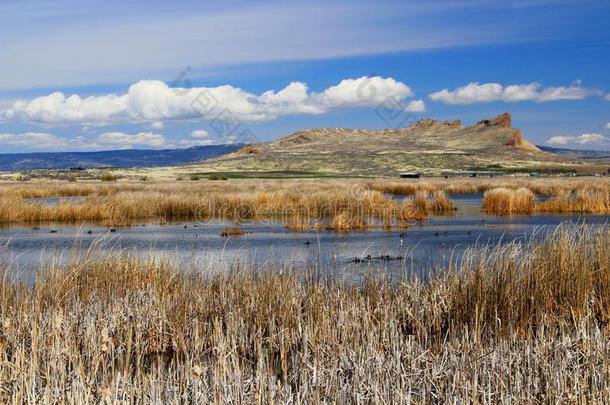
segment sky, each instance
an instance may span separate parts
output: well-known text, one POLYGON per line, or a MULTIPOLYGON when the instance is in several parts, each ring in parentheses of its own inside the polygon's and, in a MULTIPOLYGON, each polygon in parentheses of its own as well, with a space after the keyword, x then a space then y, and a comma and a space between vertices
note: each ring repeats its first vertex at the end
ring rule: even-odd
POLYGON ((74 1, 3 0, 0 9, 0 153, 178 148, 224 143, 268 142, 299 130, 322 127, 393 128, 409 125, 419 119, 461 120, 466 126, 507 111, 512 114, 514 127, 520 128, 528 139, 537 144, 565 148, 610 150, 610 2, 581 0, 485 1, 472 0, 402 1, 172 1, 74 1))

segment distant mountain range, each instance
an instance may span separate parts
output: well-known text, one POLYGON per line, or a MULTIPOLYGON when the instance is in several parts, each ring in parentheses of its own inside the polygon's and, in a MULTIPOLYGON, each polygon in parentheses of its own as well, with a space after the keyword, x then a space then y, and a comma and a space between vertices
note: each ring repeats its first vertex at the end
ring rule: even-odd
POLYGON ((572 158, 588 160, 610 160, 610 151, 603 151, 583 150, 569 149, 557 148, 545 146, 537 145, 537 147, 543 151, 572 158))
POLYGON ((173 166, 201 161, 233 152, 244 146, 242 143, 232 145, 219 145, 201 146, 184 149, 152 150, 118 150, 94 152, 66 152, 44 153, 0 154, 0 171, 20 171, 42 169, 96 168, 103 167, 128 168, 137 167, 152 167, 173 166))

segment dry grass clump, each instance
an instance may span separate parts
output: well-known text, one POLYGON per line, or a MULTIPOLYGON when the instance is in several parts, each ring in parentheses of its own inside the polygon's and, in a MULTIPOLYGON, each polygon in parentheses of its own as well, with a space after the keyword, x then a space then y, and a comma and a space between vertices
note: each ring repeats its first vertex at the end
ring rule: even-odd
POLYGON ((534 193, 530 190, 526 188, 521 188, 514 190, 503 188, 496 188, 485 192, 483 200, 483 210, 493 213, 502 215, 506 215, 514 213, 520 213, 529 214, 533 212, 536 201, 534 193))
POLYGON ((432 276, 428 281, 409 279, 396 283, 373 278, 356 285, 337 280, 297 275, 289 271, 237 271, 213 275, 179 272, 167 263, 122 256, 99 258, 85 256, 64 267, 51 266, 38 273, 33 286, 20 282, 6 272, 0 283, 0 403, 226 403, 316 403, 320 402, 429 403, 513 403, 602 402, 610 391, 610 342, 608 332, 610 309, 610 229, 606 228, 560 228, 545 240, 469 252, 465 259, 432 276))
POLYGON ((592 213, 610 213, 610 191, 590 189, 583 189, 575 192, 563 191, 556 193, 551 199, 539 203, 537 209, 540 212, 552 212, 556 213, 569 212, 592 213))
POLYGON ((546 213, 594 213, 601 214, 610 213, 610 191, 596 190, 587 190, 585 189, 574 192, 563 190, 558 191, 550 199, 543 201, 537 201, 532 191, 526 188, 521 188, 516 190, 512 190, 503 188, 497 188, 485 192, 483 202, 483 209, 488 212, 502 215, 517 214, 546 213))
POLYGON ((223 237, 237 237, 245 235, 245 231, 240 228, 234 227, 225 227, 220 236, 223 237))

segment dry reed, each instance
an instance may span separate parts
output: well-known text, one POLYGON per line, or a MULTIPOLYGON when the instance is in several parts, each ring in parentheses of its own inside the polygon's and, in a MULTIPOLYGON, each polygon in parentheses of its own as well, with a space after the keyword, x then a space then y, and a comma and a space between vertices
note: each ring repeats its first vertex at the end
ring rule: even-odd
MULTIPOLYGON (((582 212, 609 213, 610 178, 583 178, 554 178, 434 179, 399 181, 386 179, 368 180, 343 179, 339 180, 309 179, 274 180, 234 180, 222 182, 203 180, 194 182, 59 182, 0 183, 0 222, 77 221, 94 221, 117 225, 127 225, 135 221, 152 219, 157 221, 227 219, 235 221, 275 221, 284 223, 291 229, 333 228, 333 223, 339 229, 350 223, 356 228, 376 226, 405 226, 409 221, 426 219, 432 213, 451 211, 454 207, 444 193, 484 192, 499 188, 515 191, 525 188, 536 194, 551 196, 550 201, 530 203, 528 198, 522 203, 517 203, 512 195, 496 204, 510 204, 510 212, 582 212), (50 207, 34 202, 29 198, 66 197, 81 196, 83 201, 50 207), (390 198, 388 194, 413 195, 406 203, 390 198)), ((505 208, 493 210, 494 202, 488 204, 489 211, 505 213, 505 208)), ((526 192, 518 191, 525 197, 526 192)))
POLYGON ((372 278, 358 285, 336 280, 296 275, 289 271, 239 271, 214 275, 179 272, 167 263, 124 256, 97 258, 87 255, 65 266, 52 266, 39 272, 33 285, 22 283, 5 270, 0 287, 0 402, 4 403, 317 403, 321 402, 428 403, 580 403, 605 401, 610 393, 610 344, 608 327, 610 319, 610 229, 604 228, 560 228, 544 240, 468 252, 464 260, 434 274, 429 280, 407 279, 399 284, 372 278))
POLYGON ((123 183, 111 184, 93 183, 73 185, 43 184, 0 188, 0 223, 54 221, 95 221, 117 225, 127 225, 137 220, 155 219, 164 222, 178 220, 192 220, 205 221, 217 219, 227 219, 238 223, 252 221, 267 221, 282 222, 294 229, 306 229, 318 227, 337 229, 360 229, 381 224, 386 227, 404 224, 408 221, 426 219, 430 213, 452 208, 451 203, 441 191, 425 199, 425 203, 395 200, 379 191, 362 188, 359 183, 282 183, 256 187, 252 184, 218 186, 213 182, 202 180, 196 184, 182 183, 123 183), (83 200, 50 206, 30 199, 50 197, 80 196, 83 200))
POLYGON ((530 189, 522 188, 516 190, 512 190, 504 188, 496 188, 485 192, 483 200, 483 209, 488 212, 501 215, 518 214, 547 213, 585 213, 606 214, 610 213, 610 191, 606 190, 588 190, 584 189, 573 192, 562 190, 557 192, 547 200, 541 201, 537 201, 534 194, 530 189))

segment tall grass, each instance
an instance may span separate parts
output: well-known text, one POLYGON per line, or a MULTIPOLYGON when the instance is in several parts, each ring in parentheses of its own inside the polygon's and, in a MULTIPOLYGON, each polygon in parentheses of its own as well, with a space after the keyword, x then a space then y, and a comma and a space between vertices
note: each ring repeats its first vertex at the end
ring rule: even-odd
POLYGON ((290 180, 234 180, 222 182, 203 180, 195 182, 155 182, 151 181, 85 182, 72 183, 58 182, 0 183, 0 222, 67 221, 94 221, 123 225, 144 219, 167 221, 189 219, 207 220, 216 219, 267 221, 279 221, 294 229, 309 229, 319 227, 341 228, 350 223, 355 227, 388 226, 402 226, 413 220, 424 220, 432 213, 452 211, 453 205, 445 193, 488 192, 496 201, 486 203, 490 212, 512 213, 553 212, 582 212, 609 213, 610 178, 572 178, 550 179, 510 178, 476 179, 434 179, 399 181, 387 179, 363 180, 294 179, 290 180), (83 197, 81 202, 50 207, 32 202, 30 198, 78 196, 83 197), (523 189, 553 197, 548 201, 531 203, 529 195, 523 189), (406 202, 392 199, 389 193, 413 196, 406 202), (505 198, 492 189, 504 189, 505 198), (517 201, 517 196, 524 197, 525 201, 517 201), (495 205, 502 207, 495 211, 495 205))
POLYGON ((130 183, 110 187, 105 184, 88 184, 81 187, 72 185, 62 188, 55 185, 21 188, 8 192, 0 193, 0 222, 75 221, 97 221, 118 225, 127 225, 137 220, 154 219, 162 222, 187 219, 198 220, 228 219, 236 222, 251 221, 273 221, 284 222, 290 227, 301 229, 319 227, 326 227, 338 229, 357 229, 379 225, 394 226, 408 221, 425 219, 430 213, 452 208, 452 204, 443 193, 422 197, 426 200, 423 206, 418 206, 419 202, 393 200, 379 191, 364 189, 348 184, 323 184, 309 183, 306 187, 289 183, 268 189, 249 186, 216 187, 213 182, 201 181, 203 187, 194 185, 130 183), (77 202, 61 203, 55 206, 44 205, 29 198, 50 196, 82 196, 84 200, 77 202))
POLYGON ((556 192, 549 200, 537 201, 534 194, 530 189, 522 188, 516 190, 512 190, 504 188, 496 188, 485 192, 483 202, 483 209, 488 212, 502 215, 517 214, 546 213, 592 213, 605 214, 610 213, 610 191, 598 190, 579 190, 576 192, 571 192, 563 190, 556 192))
POLYGON ((397 284, 375 277, 357 285, 334 279, 302 276, 282 268, 271 271, 248 269, 215 275, 179 271, 166 263, 119 255, 103 258, 88 254, 64 266, 52 265, 38 272, 33 286, 21 282, 6 271, 0 285, 0 403, 316 403, 320 402, 429 403, 577 403, 605 401, 610 391, 610 344, 608 332, 610 309, 610 228, 561 228, 544 240, 469 251, 464 260, 433 273, 429 280, 407 279, 397 284))
POLYGON ((503 215, 507 215, 513 213, 523 213, 528 214, 533 213, 536 201, 536 198, 533 192, 526 188, 520 188, 516 190, 513 190, 505 188, 496 188, 485 192, 483 200, 483 210, 503 215))
POLYGON ((430 193, 440 190, 450 193, 482 193, 495 188, 504 188, 514 190, 521 188, 529 188, 534 194, 547 195, 553 195, 563 192, 576 192, 581 190, 610 192, 610 178, 606 177, 546 178, 512 177, 497 177, 495 178, 461 178, 439 179, 425 179, 402 181, 383 179, 366 182, 366 186, 371 189, 389 193, 409 195, 413 195, 422 190, 430 193))

